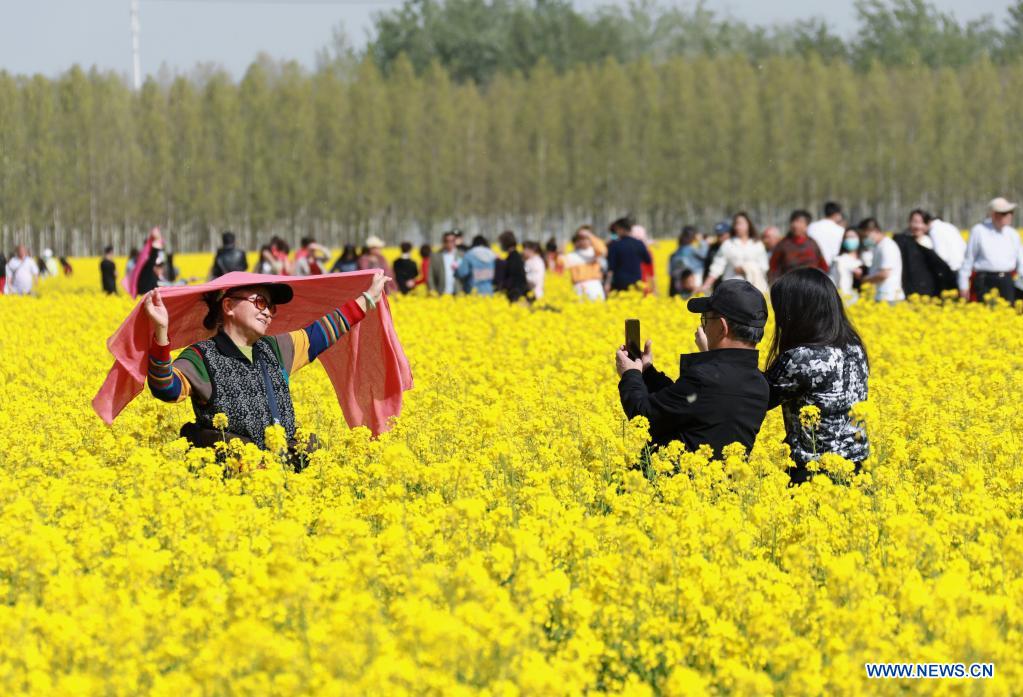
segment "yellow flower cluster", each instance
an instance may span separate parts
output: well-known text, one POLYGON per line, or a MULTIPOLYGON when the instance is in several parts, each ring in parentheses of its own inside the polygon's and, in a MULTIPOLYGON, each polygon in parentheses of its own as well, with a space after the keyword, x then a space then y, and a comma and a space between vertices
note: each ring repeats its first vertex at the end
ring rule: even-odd
MULTIPOLYGON (((1010 695, 1023 683, 1023 408, 1023 318, 1005 307, 915 301, 893 306, 861 302, 850 309, 871 354, 871 398, 853 411, 869 428, 873 454, 860 475, 839 457, 825 456, 819 466, 833 475, 790 489, 780 414, 770 413, 750 458, 730 448, 718 462, 675 446, 645 457, 646 423, 625 421, 618 402, 613 357, 626 317, 639 317, 660 368, 677 375, 677 354, 691 351, 698 320, 675 298, 628 296, 597 304, 578 301, 563 278, 550 278, 542 307, 510 306, 504 299, 393 298, 395 321, 417 381, 393 430, 375 441, 365 429, 347 429, 322 369, 311 366, 292 380, 298 421, 323 444, 300 475, 251 446, 230 448, 224 464, 209 450, 189 451, 176 432, 191 410, 142 395, 108 428, 91 411, 90 402, 112 361, 103 342, 131 307, 129 299, 101 297, 95 260, 76 260, 76 276, 43 281, 38 298, 0 298, 0 692, 5 695, 378 694, 528 695, 627 694, 852 695, 927 692, 1010 695), (883 661, 994 662, 994 680, 868 681, 863 663, 883 661)), ((184 274, 202 275, 209 257, 181 258, 184 274)))

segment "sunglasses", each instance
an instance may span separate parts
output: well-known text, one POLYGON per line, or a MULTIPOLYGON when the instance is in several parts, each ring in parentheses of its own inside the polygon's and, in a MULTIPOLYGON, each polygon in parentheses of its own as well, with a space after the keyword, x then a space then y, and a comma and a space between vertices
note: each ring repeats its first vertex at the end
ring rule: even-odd
POLYGON ((700 319, 701 327, 706 328, 708 321, 711 320, 717 319, 720 317, 716 315, 710 315, 703 313, 705 314, 701 314, 700 319))
POLYGON ((277 305, 260 295, 256 294, 251 296, 227 296, 231 299, 248 301, 252 303, 258 312, 268 311, 271 317, 275 316, 277 309, 277 305))

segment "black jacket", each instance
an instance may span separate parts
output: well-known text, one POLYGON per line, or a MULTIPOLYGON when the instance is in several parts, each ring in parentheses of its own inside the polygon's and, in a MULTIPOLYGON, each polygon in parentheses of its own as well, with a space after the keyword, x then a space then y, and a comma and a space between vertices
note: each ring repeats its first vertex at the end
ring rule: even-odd
POLYGON ((414 281, 419 274, 419 270, 416 264, 413 260, 402 257, 398 259, 393 263, 394 277, 399 290, 403 294, 408 293, 410 289, 407 285, 407 281, 414 281))
POLYGON ((940 257, 932 250, 922 246, 908 233, 902 233, 892 236, 899 248, 902 256, 903 268, 902 279, 904 292, 907 297, 912 294, 931 296, 938 296, 943 291, 957 288, 956 275, 940 257))
POLYGON ((102 290, 108 294, 116 294, 117 290, 116 283, 116 269, 114 261, 103 258, 100 263, 102 290))
POLYGON ((709 444, 719 456, 723 447, 735 442, 742 443, 748 449, 752 447, 766 414, 770 392, 768 383, 758 368, 758 351, 745 349, 719 349, 701 353, 685 354, 680 357, 680 378, 674 382, 652 366, 644 371, 632 370, 624 372, 618 385, 622 406, 629 419, 641 415, 649 419, 651 439, 655 445, 662 446, 674 440, 681 440, 688 451, 695 451, 701 444, 709 444))
POLYGON ((154 248, 151 251, 145 263, 140 270, 137 279, 137 294, 140 296, 158 287, 158 279, 155 270, 155 266, 156 262, 160 256, 161 251, 154 248))
POLYGON ((211 273, 211 278, 217 278, 230 272, 237 271, 246 271, 248 267, 245 252, 233 246, 229 247, 221 247, 216 253, 211 273))
POLYGON ((528 284, 526 277, 523 257, 519 251, 512 249, 504 260, 503 271, 497 287, 506 292, 509 301, 515 301, 526 295, 528 291, 528 284))

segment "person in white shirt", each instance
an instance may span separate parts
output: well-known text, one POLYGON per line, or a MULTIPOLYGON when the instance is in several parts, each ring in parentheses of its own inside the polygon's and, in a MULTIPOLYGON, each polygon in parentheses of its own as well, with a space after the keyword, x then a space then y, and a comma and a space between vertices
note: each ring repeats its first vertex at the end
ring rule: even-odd
POLYGON ((762 292, 767 292, 767 273, 769 265, 769 258, 762 242, 758 238, 756 229, 746 212, 739 212, 733 216, 729 238, 722 243, 710 266, 709 273, 701 288, 702 293, 709 294, 718 280, 744 279, 762 292))
POLYGON ((39 276, 40 270, 35 260, 29 255, 28 250, 24 245, 18 245, 16 249, 16 255, 9 260, 5 268, 6 282, 4 288, 4 293, 10 295, 28 295, 32 293, 35 283, 39 276))
POLYGON ((949 267, 954 272, 958 272, 963 263, 966 247, 966 243, 958 227, 939 218, 927 214, 928 234, 935 252, 949 267))
POLYGON ((855 228, 848 228, 842 243, 842 253, 837 256, 834 262, 830 267, 829 274, 843 297, 854 299, 859 296, 855 288, 855 280, 861 276, 864 264, 860 256, 860 236, 855 228))
POLYGON ((817 243, 826 262, 830 266, 841 251, 842 242, 845 236, 846 229, 843 224, 843 216, 840 203, 829 201, 824 204, 824 217, 810 224, 807 230, 807 235, 817 243))
POLYGON ((889 237, 884 234, 876 220, 869 217, 860 224, 860 232, 864 234, 872 241, 874 246, 872 261, 868 276, 863 279, 863 283, 870 283, 876 287, 875 299, 879 302, 893 302, 900 301, 905 298, 902 286, 902 256, 898 245, 889 237))
POLYGON ((523 254, 526 280, 534 300, 539 300, 543 298, 546 266, 542 250, 538 242, 526 241, 523 244, 523 254))
POLYGON ((993 289, 997 289, 1001 297, 1012 303, 1015 296, 1013 274, 1023 271, 1023 251, 1018 231, 1012 226, 1013 214, 1017 204, 1008 201, 1001 196, 989 202, 990 217, 972 228, 967 244, 963 263, 959 271, 958 283, 961 297, 969 299, 971 288, 971 274, 973 296, 980 301, 993 289))

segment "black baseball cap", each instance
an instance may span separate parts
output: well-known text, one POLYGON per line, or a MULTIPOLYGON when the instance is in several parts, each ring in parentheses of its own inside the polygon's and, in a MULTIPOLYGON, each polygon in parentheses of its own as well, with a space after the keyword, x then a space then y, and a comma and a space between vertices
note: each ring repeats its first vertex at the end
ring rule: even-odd
POLYGON ((279 283, 261 285, 269 292, 271 301, 277 305, 282 305, 291 302, 294 296, 294 292, 290 285, 279 283))
POLYGON ((219 302, 219 300, 241 288, 260 288, 266 290, 270 297, 270 301, 276 305, 281 305, 289 303, 293 298, 294 294, 293 289, 288 285, 284 283, 257 283, 226 289, 218 292, 214 297, 214 302, 219 302))
POLYGON ((690 312, 700 314, 711 311, 737 323, 762 329, 766 324, 768 315, 766 301, 763 294, 747 281, 740 279, 732 279, 721 282, 717 289, 708 297, 693 298, 688 300, 687 307, 690 312))
POLYGON ((253 288, 260 288, 266 290, 270 297, 270 301, 276 305, 281 305, 289 303, 293 298, 294 294, 293 290, 289 285, 282 283, 260 283, 256 283, 234 287, 217 291, 211 291, 205 294, 203 300, 212 307, 216 305, 222 299, 240 289, 253 288))
POLYGON ((247 288, 261 288, 266 290, 270 297, 270 301, 275 305, 281 305, 289 303, 293 299, 294 291, 289 285, 282 283, 257 283, 229 288, 217 291, 209 291, 203 295, 203 300, 209 309, 203 321, 203 325, 208 329, 215 329, 219 321, 220 311, 220 300, 240 289, 247 288))

